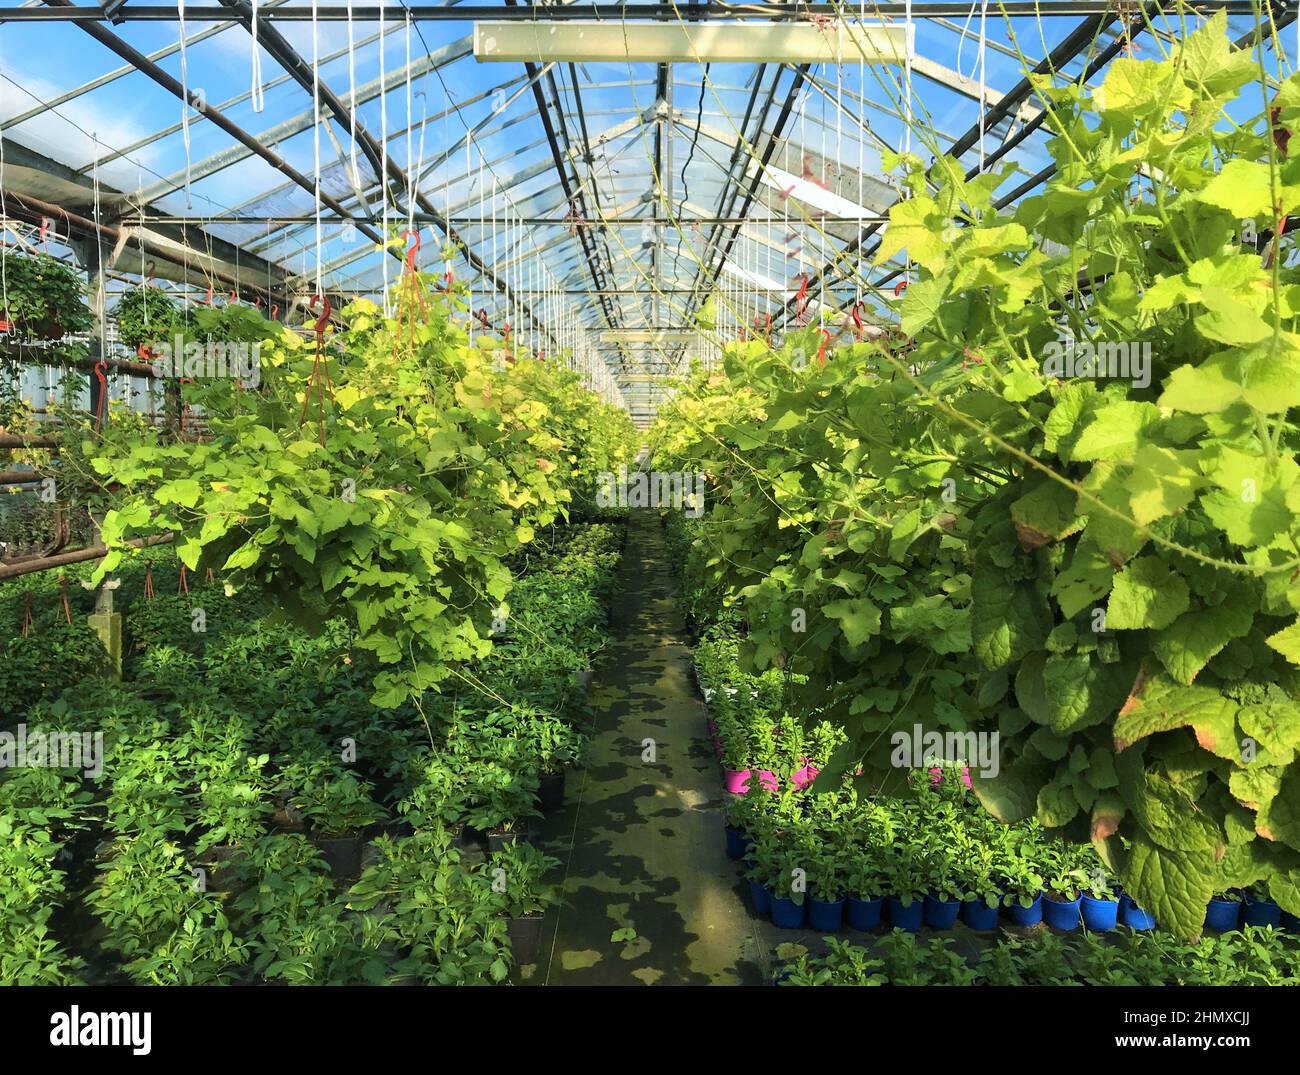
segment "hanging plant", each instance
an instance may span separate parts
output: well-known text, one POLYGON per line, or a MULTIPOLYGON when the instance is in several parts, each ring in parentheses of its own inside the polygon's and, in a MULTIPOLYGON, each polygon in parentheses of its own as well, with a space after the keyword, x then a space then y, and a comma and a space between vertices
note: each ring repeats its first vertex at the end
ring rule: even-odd
POLYGON ((159 287, 146 285, 126 292, 112 309, 118 324, 119 337, 125 345, 134 351, 143 346, 150 346, 170 338, 179 321, 177 307, 171 298, 159 287))
POLYGON ((49 255, 41 254, 33 257, 19 256, 4 259, 3 291, 0 295, 0 320, 23 341, 58 340, 70 334, 89 330, 93 321, 85 300, 85 289, 74 269, 49 255))

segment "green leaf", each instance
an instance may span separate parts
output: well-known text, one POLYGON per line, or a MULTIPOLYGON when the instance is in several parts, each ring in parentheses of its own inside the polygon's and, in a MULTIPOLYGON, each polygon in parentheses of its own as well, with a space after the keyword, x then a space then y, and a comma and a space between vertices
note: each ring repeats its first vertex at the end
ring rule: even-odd
POLYGON ((991 565, 978 564, 972 578, 971 630, 975 654, 985 668, 992 669, 1019 660, 1032 650, 1042 646, 1053 625, 1050 610, 1041 596, 1029 585, 1009 583, 1002 571, 991 565))
POLYGON ((1127 868, 1122 877, 1126 891, 1145 909, 1154 915, 1160 926, 1190 941, 1198 938, 1203 930, 1206 908, 1214 891, 1216 874, 1212 856, 1205 852, 1183 852, 1156 845, 1142 831, 1134 834, 1127 868))
POLYGON ((1250 630, 1254 617, 1253 609, 1244 601, 1226 600, 1220 605, 1186 612, 1180 616, 1155 639, 1153 648, 1157 656, 1173 678, 1183 684, 1190 684, 1213 656, 1222 650, 1232 639, 1245 636, 1250 630))
POLYGON ((1166 562, 1153 554, 1133 560, 1115 578, 1107 608, 1106 625, 1107 630, 1164 629, 1189 607, 1189 590, 1182 576, 1173 571, 1166 562))
POLYGON ((1124 400, 1104 405, 1097 409, 1085 424, 1079 437, 1070 452, 1069 458, 1078 461, 1132 457, 1148 434, 1160 421, 1159 409, 1152 403, 1124 400))
POLYGON ((1266 641, 1269 646, 1281 654, 1292 664, 1300 665, 1300 617, 1292 624, 1268 637, 1266 641))
POLYGON ((859 645, 880 632, 881 622, 881 610, 872 602, 864 598, 859 599, 841 600, 826 603, 822 608, 823 613, 828 617, 839 621, 845 637, 851 645, 859 645))
POLYGON ((1238 753, 1235 720, 1237 705, 1216 690, 1197 686, 1185 686, 1158 676, 1145 683, 1138 692, 1130 697, 1115 722, 1113 731, 1116 751, 1123 751, 1133 744, 1151 735, 1184 727, 1192 729, 1200 746, 1222 757, 1236 757, 1238 753))

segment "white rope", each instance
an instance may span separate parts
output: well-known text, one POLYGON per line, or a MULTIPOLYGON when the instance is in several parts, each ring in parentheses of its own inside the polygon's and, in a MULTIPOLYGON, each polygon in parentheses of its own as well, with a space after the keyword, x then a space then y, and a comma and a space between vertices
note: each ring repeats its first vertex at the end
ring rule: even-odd
POLYGON ((312 59, 313 73, 312 93, 313 103, 314 192, 315 206, 315 293, 323 295, 322 282, 322 232, 320 132, 321 118, 320 109, 319 42, 317 16, 317 0, 311 0, 312 59))
MULTIPOLYGON (((415 211, 414 178, 418 171, 412 167, 412 86, 411 63, 411 14, 407 8, 405 20, 405 90, 406 150, 408 229, 415 230, 414 217, 415 211)), ((423 126, 420 133, 423 139, 423 126)))
POLYGON ((252 42, 251 83, 250 99, 254 113, 261 113, 264 108, 264 90, 262 77, 261 58, 258 36, 258 6, 259 0, 252 0, 251 31, 252 42))
MULTIPOLYGON (((352 0, 347 0, 348 69, 349 82, 350 132, 351 143, 350 150, 351 182, 359 190, 361 185, 357 154, 357 111, 355 65, 355 45, 352 12, 352 0)), ((379 42, 381 53, 384 45, 381 31, 379 42)))
POLYGON ((387 171, 387 146, 388 138, 385 42, 385 18, 386 0, 381 0, 379 15, 379 44, 381 135, 380 141, 381 155, 381 165, 379 179, 381 198, 382 234, 384 245, 382 261, 383 271, 383 303, 386 317, 390 312, 390 282, 388 247, 390 226, 387 171))
POLYGON ((186 209, 192 208, 190 188, 191 176, 191 152, 189 128, 189 119, 190 105, 187 81, 188 74, 187 61, 185 14, 185 0, 178 0, 178 24, 180 63, 182 94, 182 130, 185 160, 185 174, 184 189, 186 209))
POLYGON ((969 81, 970 76, 964 73, 961 68, 964 45, 969 33, 969 29, 978 5, 978 0, 973 0, 965 21, 960 31, 954 67, 959 77, 964 82, 969 81))
POLYGON ((978 59, 979 85, 979 166, 982 172, 985 164, 986 82, 986 20, 988 0, 981 0, 978 59))
MULTIPOLYGON (((99 320, 100 350, 100 359, 107 359, 108 353, 105 281, 105 270, 103 258, 102 231, 97 227, 95 231, 96 253, 96 308, 99 320)), ((97 226, 101 223, 101 206, 98 167, 100 154, 97 133, 92 133, 92 145, 94 154, 92 170, 92 180, 94 219, 97 226)), ((107 397, 101 403, 105 419, 107 418, 107 397)))

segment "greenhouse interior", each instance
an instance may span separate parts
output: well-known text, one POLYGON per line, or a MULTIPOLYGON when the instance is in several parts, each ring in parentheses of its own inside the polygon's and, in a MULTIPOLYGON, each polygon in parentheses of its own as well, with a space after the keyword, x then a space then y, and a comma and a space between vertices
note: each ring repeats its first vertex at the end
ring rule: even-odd
MULTIPOLYGON (((1300 983, 1300 159, 1300 26, 1295 5, 1247 0, 912 0, 884 3, 435 2, 4 0, 0 10, 0 862, 0 984, 65 989, 138 986, 1274 986, 1300 983)), ((75 1011, 51 1044, 89 1044, 75 1011)))

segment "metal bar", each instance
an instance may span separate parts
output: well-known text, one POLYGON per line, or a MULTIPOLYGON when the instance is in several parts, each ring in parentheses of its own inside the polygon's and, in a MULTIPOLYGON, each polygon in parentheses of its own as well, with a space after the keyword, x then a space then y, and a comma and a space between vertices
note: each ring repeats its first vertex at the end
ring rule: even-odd
MULTIPOLYGON (((122 237, 124 229, 110 225, 99 224, 89 219, 32 196, 4 190, 0 195, 0 209, 11 213, 8 204, 11 200, 19 207, 26 207, 26 212, 38 218, 46 217, 63 221, 84 234, 98 234, 114 242, 122 237)), ((293 299, 284 291, 276 291, 266 285, 243 280, 238 276, 213 267, 204 270, 212 277, 234 286, 238 290, 266 295, 269 300, 277 300, 288 303, 293 299)), ((156 242, 132 228, 134 234, 128 236, 154 255, 170 262, 175 260, 176 252, 164 244, 156 242)))
MULTIPOLYGON (((450 9, 437 5, 413 5, 402 9, 415 22, 604 20, 640 22, 691 20, 708 21, 799 21, 817 17, 841 18, 846 8, 840 3, 771 3, 753 4, 699 3, 626 5, 621 3, 576 5, 565 8, 542 5, 526 5, 504 10, 499 5, 463 5, 450 9)), ((997 11, 1013 17, 1062 18, 1117 14, 1113 0, 1000 0, 997 11)), ((94 22, 109 21, 101 7, 51 10, 39 8, 5 7, 0 8, 0 22, 94 22)), ((914 20, 965 18, 971 6, 967 0, 920 0, 909 8, 914 20)), ((175 6, 131 4, 117 12, 116 21, 176 22, 175 6)), ((1256 5, 1250 0, 1188 0, 1185 6, 1191 12, 1226 12, 1231 15, 1254 15, 1256 5)), ((312 12, 303 5, 259 12, 259 22, 311 22, 312 12)), ((186 18, 198 23, 227 20, 228 13, 222 6, 202 5, 187 9, 186 18)), ((355 22, 376 22, 394 11, 376 6, 355 6, 351 13, 355 22)), ((872 4, 871 14, 884 17, 905 17, 910 5, 895 1, 872 4)), ((347 7, 327 4, 316 9, 317 21, 342 22, 349 18, 347 7)))
MULTIPOLYGON (((108 547, 102 544, 46 557, 40 557, 8 564, 0 564, 0 580, 8 579, 87 561, 101 559, 109 552, 108 547)), ((168 543, 174 540, 175 535, 170 533, 146 538, 130 539, 122 544, 130 547, 139 548, 168 543)))
MULTIPOLYGON (((208 104, 138 50, 111 32, 93 23, 84 21, 77 23, 86 33, 128 62, 187 105, 196 109, 201 115, 315 197, 317 193, 314 183, 275 152, 230 120, 216 107, 208 104)), ((342 215, 347 215, 344 207, 331 196, 321 192, 320 201, 342 215)), ((44 0, 48 4, 61 11, 78 10, 71 0, 44 0)), ((384 240, 380 233, 362 224, 359 229, 374 241, 382 245, 384 240)), ((222 9, 224 18, 229 14, 222 9)), ((393 255, 401 258, 400 251, 393 255)))

